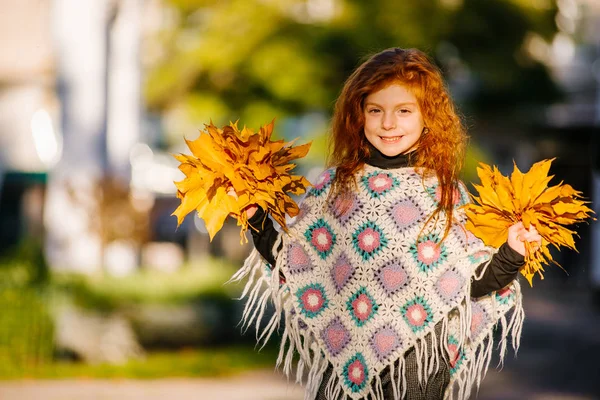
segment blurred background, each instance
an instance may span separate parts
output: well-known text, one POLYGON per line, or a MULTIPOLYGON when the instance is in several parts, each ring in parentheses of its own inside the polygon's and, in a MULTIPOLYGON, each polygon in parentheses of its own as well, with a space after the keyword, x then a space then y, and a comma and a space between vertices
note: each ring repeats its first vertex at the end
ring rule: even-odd
MULTIPOLYGON (((550 172, 583 192, 600 211, 600 0, 130 0, 0 0, 0 392, 0 399, 217 399, 302 399, 302 390, 273 369, 277 346, 255 350, 253 333, 242 334, 237 324, 241 316, 240 287, 223 285, 250 251, 250 244, 239 244, 239 229, 231 220, 211 243, 202 221, 190 214, 178 229, 172 213, 179 203, 173 182, 183 179, 172 153, 189 153, 183 138, 194 139, 210 120, 220 126, 235 120, 254 129, 276 118, 275 137, 314 142, 308 156, 301 160, 297 170, 312 180, 324 164, 331 109, 345 79, 368 55, 389 47, 416 47, 427 52, 440 65, 472 137, 463 180, 475 182, 477 161, 496 164, 505 175, 512 171, 513 159, 523 171, 538 160, 557 157, 550 172)), ((597 223, 578 225, 577 252, 565 250, 555 255, 565 270, 548 266, 545 280, 524 288, 527 317, 518 358, 509 354, 502 371, 490 370, 478 393, 478 399, 600 399, 600 231, 597 223)))

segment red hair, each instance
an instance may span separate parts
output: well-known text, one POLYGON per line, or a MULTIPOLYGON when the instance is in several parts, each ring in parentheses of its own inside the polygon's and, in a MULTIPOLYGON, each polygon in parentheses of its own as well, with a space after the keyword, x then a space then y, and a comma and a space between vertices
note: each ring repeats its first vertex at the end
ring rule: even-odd
POLYGON ((330 141, 330 153, 328 165, 336 167, 336 174, 333 182, 332 195, 343 195, 356 187, 355 175, 363 166, 369 155, 368 143, 364 133, 364 102, 367 96, 394 83, 402 84, 416 96, 426 131, 420 137, 413 165, 425 173, 436 173, 441 189, 441 198, 437 208, 430 219, 443 212, 447 215, 446 237, 451 225, 456 191, 459 183, 459 175, 463 165, 467 139, 467 135, 444 83, 441 73, 425 53, 416 49, 391 48, 383 51, 372 56, 355 70, 346 81, 339 97, 336 102, 332 123, 332 135, 330 141))

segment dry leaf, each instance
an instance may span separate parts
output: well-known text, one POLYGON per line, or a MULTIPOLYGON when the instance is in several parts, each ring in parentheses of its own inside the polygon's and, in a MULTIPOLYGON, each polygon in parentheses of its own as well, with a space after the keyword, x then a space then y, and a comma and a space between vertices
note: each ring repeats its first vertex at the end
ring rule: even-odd
POLYGON ((181 203, 172 215, 177 216, 179 226, 187 214, 195 210, 204 221, 211 241, 215 235, 222 227, 227 216, 234 216, 241 227, 241 235, 242 241, 246 240, 245 233, 248 228, 248 220, 244 208, 256 203, 266 211, 286 230, 285 215, 295 216, 298 212, 298 206, 288 194, 302 194, 310 184, 303 176, 289 174, 294 167, 289 161, 303 157, 308 153, 311 143, 292 147, 293 142, 271 141, 274 121, 255 132, 245 127, 240 131, 235 122, 220 129, 210 123, 196 140, 186 142, 193 155, 174 155, 180 163, 179 169, 186 175, 184 180, 175 183, 181 203), (237 199, 227 193, 231 186, 236 191, 237 199))
POLYGON ((533 224, 542 237, 542 245, 534 251, 526 242, 527 253, 525 266, 520 270, 531 285, 537 272, 543 280, 543 264, 553 263, 559 265, 552 258, 547 246, 552 245, 558 248, 563 246, 576 250, 573 236, 577 233, 565 226, 581 222, 591 217, 593 211, 585 205, 590 202, 582 200, 582 194, 568 185, 559 184, 555 186, 547 187, 553 176, 547 176, 553 159, 536 162, 527 173, 523 174, 515 164, 510 179, 502 175, 498 169, 481 163, 477 171, 482 185, 474 185, 479 196, 472 196, 475 202, 464 206, 468 220, 465 227, 488 245, 498 247, 507 240, 508 228, 521 220, 527 230, 533 224))

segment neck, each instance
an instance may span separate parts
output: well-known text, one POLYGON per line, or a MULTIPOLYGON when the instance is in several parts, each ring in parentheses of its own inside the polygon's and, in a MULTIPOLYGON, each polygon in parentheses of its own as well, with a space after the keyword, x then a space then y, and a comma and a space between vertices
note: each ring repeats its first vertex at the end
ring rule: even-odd
POLYGON ((416 154, 413 152, 405 154, 400 154, 396 156, 390 157, 383 154, 371 144, 368 142, 369 153, 369 157, 365 160, 366 164, 379 168, 384 169, 392 169, 406 167, 411 166, 414 162, 416 154))

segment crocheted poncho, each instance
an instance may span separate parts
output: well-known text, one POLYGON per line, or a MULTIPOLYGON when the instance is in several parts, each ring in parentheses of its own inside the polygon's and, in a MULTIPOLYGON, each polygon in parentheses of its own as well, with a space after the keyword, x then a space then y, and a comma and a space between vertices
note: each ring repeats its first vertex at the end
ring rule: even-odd
POLYGON ((459 207, 470 200, 464 186, 455 192, 455 220, 448 236, 442 241, 446 220, 443 214, 435 221, 427 221, 439 201, 440 192, 436 176, 425 177, 412 167, 384 170, 366 164, 357 178, 358 188, 350 198, 327 199, 335 169, 326 170, 307 194, 300 207, 300 213, 290 227, 289 234, 282 234, 277 244, 276 265, 270 267, 255 249, 231 281, 249 278, 242 296, 248 298, 243 317, 246 326, 256 323, 258 339, 265 342, 284 320, 281 348, 277 363, 289 377, 294 353, 300 353, 295 379, 306 384, 306 400, 314 399, 328 365, 332 364, 334 372, 326 384, 328 399, 338 399, 342 394, 354 399, 384 399, 380 374, 386 367, 390 368, 395 399, 402 399, 406 393, 404 355, 412 346, 416 350, 420 380, 425 381, 442 361, 449 363, 452 377, 444 398, 468 398, 475 383, 479 384, 491 360, 495 325, 500 324, 500 351, 503 358, 509 337, 516 351, 524 316, 519 285, 516 281, 505 289, 477 299, 470 298, 470 282, 477 266, 490 259, 496 249, 488 247, 462 227, 466 217, 459 207), (264 328, 258 327, 270 298, 276 310, 264 328), (280 270, 286 281, 279 280, 280 270), (438 322, 442 329, 433 330, 438 322))

